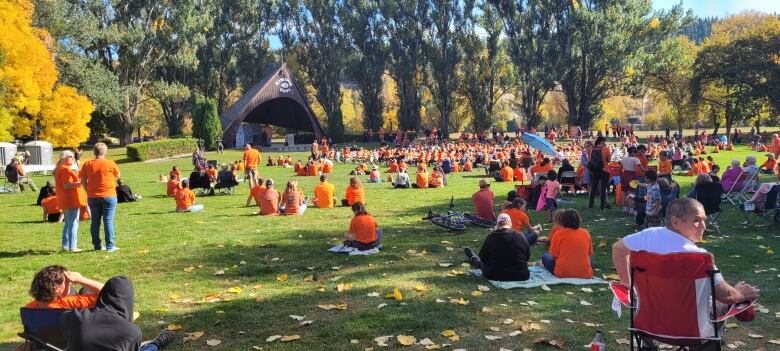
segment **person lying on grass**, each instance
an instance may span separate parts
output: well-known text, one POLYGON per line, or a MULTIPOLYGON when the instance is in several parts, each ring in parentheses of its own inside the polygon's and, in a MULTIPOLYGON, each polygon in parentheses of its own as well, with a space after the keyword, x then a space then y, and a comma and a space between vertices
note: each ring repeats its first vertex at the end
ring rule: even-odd
POLYGON ((181 189, 177 192, 175 196, 176 206, 176 212, 199 212, 205 209, 203 205, 195 204, 196 200, 196 195, 189 188, 189 180, 184 178, 181 182, 181 189))
POLYGON ((593 271, 591 267, 591 258, 593 255, 593 247, 590 234, 587 230, 580 228, 581 219, 579 213, 573 209, 566 209, 555 213, 554 218, 560 223, 555 223, 560 226, 551 237, 549 252, 543 254, 541 258, 542 265, 551 273, 560 278, 577 278, 590 279, 593 275, 593 271))
POLYGON ((354 216, 350 223, 348 231, 344 238, 344 246, 356 248, 361 251, 371 250, 380 246, 383 234, 382 230, 378 228, 375 218, 368 213, 365 206, 362 202, 354 202, 351 207, 354 216))
POLYGON ((529 279, 530 275, 527 264, 530 257, 530 245, 525 236, 512 229, 512 221, 508 214, 502 213, 497 218, 496 228, 486 238, 477 256, 472 248, 466 247, 464 251, 472 267, 481 269, 484 277, 489 280, 506 281, 524 281, 529 279))
MULTIPOLYGON (((681 198, 673 201, 668 205, 666 213, 666 226, 648 228, 620 239, 612 247, 612 260, 622 285, 630 288, 629 265, 628 259, 632 251, 644 251, 661 254, 692 252, 706 253, 706 249, 698 247, 696 243, 702 241, 706 226, 706 215, 703 205, 695 199, 681 198)), ((742 281, 733 286, 727 283, 721 274, 717 273, 714 277, 715 282, 715 299, 722 304, 730 305, 758 299, 760 290, 753 286, 742 281)))

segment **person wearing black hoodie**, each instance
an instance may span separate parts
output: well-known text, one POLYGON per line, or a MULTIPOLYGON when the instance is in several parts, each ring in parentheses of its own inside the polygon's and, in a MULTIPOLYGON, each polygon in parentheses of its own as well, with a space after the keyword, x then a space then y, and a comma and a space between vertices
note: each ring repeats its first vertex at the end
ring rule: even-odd
POLYGON ((108 280, 99 294, 94 308, 71 310, 63 313, 60 322, 61 328, 71 350, 90 351, 158 351, 172 342, 175 336, 172 331, 164 330, 153 340, 141 346, 141 338, 142 334, 140 328, 133 323, 134 291, 132 284, 126 276, 117 276, 108 280))
POLYGON ((527 236, 512 229, 511 218, 506 214, 499 214, 495 230, 487 236, 477 257, 471 248, 467 247, 464 250, 472 266, 481 269, 484 277, 489 280, 506 281, 524 281, 529 279, 530 275, 527 264, 530 257, 530 245, 534 244, 538 238, 534 235, 527 236))

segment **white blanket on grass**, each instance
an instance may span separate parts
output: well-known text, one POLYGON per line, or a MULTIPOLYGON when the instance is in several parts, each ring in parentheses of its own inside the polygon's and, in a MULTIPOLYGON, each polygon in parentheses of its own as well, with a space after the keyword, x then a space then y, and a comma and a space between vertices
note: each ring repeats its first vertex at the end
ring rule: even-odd
POLYGON ((343 253, 351 255, 367 255, 379 253, 379 248, 375 248, 368 250, 361 251, 356 248, 344 246, 345 245, 337 245, 327 250, 327 251, 337 253, 343 253))
MULTIPOLYGON (((498 288, 504 289, 523 288, 530 288, 539 287, 543 285, 570 284, 575 285, 608 284, 608 282, 598 278, 587 279, 575 278, 558 278, 542 267, 538 267, 529 267, 530 277, 527 281, 499 281, 489 280, 489 282, 498 288)), ((469 273, 482 278, 482 273, 480 269, 471 269, 469 273)))

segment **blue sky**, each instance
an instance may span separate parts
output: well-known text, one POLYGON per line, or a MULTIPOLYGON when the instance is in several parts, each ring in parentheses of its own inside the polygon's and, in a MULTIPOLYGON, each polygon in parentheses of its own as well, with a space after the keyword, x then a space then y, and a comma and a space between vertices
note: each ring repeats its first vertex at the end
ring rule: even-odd
MULTIPOLYGON (((695 15, 702 17, 725 17, 732 14, 736 14, 745 10, 751 9, 769 13, 780 13, 780 0, 682 0, 683 7, 692 9, 695 15)), ((653 0, 653 6, 657 9, 668 9, 679 3, 681 0, 653 0)))

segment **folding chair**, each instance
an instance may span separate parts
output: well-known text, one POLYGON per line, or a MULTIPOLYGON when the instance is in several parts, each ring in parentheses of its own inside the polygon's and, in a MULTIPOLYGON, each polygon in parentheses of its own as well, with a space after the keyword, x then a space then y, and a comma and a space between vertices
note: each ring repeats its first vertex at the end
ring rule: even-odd
POLYGON ((748 193, 750 189, 754 186, 758 173, 756 172, 753 173, 743 172, 734 183, 729 191, 725 193, 724 198, 727 201, 737 208, 742 204, 750 199, 748 193), (738 191, 737 189, 738 183, 741 187, 738 191))
POLYGON ((748 212, 752 212, 770 219, 773 223, 778 224, 778 220, 780 217, 780 200, 777 199, 780 195, 780 184, 775 184, 770 189, 766 196, 763 207, 759 209, 755 208, 746 208, 747 203, 743 203, 739 208, 748 223, 752 224, 751 220, 748 215, 748 212))
POLYGON ((25 330, 17 335, 21 337, 33 344, 33 350, 68 351, 68 345, 60 328, 60 316, 69 309, 38 309, 20 308, 21 321, 25 330))
POLYGON ((720 207, 723 190, 721 183, 710 182, 697 185, 695 189, 696 193, 696 198, 703 206, 708 220, 717 233, 720 234, 719 225, 719 218, 721 214, 721 209, 720 207))
POLYGON ((717 305, 713 297, 715 289, 714 277, 719 271, 715 270, 712 255, 708 253, 677 253, 664 255, 640 251, 630 253, 630 265, 631 287, 627 289, 621 285, 615 283, 611 287, 615 296, 612 309, 620 310, 620 303, 630 308, 630 350, 646 350, 653 349, 653 340, 679 347, 678 350, 697 350, 709 346, 713 350, 721 350, 720 341, 722 337, 719 324, 728 317, 718 318, 717 305))
POLYGON ((0 191, 1 192, 19 192, 20 190, 18 182, 18 173, 14 170, 3 170, 4 180, 3 188, 0 191))
MULTIPOLYGON (((561 172, 560 178, 561 176, 561 186, 564 187, 568 186, 573 194, 576 195, 576 183, 577 173, 573 171, 566 171, 562 173, 561 172)), ((563 196, 563 193, 561 193, 561 196, 563 196)))
POLYGON ((234 187, 238 185, 238 183, 233 175, 232 171, 219 171, 217 178, 217 182, 214 189, 219 190, 220 194, 227 194, 232 195, 234 191, 234 187))

